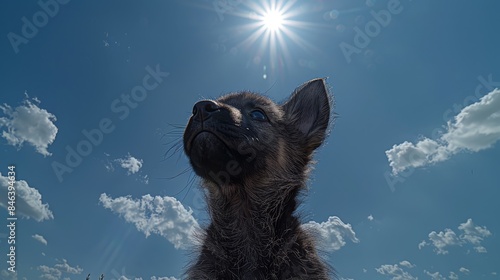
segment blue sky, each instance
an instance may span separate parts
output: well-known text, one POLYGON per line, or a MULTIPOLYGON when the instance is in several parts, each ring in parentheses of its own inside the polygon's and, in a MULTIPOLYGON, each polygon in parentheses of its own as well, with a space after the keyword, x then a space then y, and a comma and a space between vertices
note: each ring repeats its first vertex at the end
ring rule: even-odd
POLYGON ((84 279, 89 272, 94 280, 103 272, 107 279, 179 279, 184 267, 192 258, 190 232, 207 223, 202 193, 178 142, 196 100, 214 98, 231 91, 246 90, 264 93, 278 102, 283 100, 298 86, 312 78, 327 77, 336 101, 337 121, 325 145, 316 152, 317 164, 300 212, 304 223, 319 230, 328 261, 344 279, 499 279, 500 247, 498 213, 500 148, 500 86, 498 19, 499 2, 382 0, 290 1, 225 1, 219 0, 165 1, 40 1, 6 2, 1 10, 1 18, 0 149, 0 226, 0 275, 2 279, 84 279), (15 165, 16 197, 16 276, 8 271, 8 194, 8 165, 15 165), (275 6, 284 13, 278 30, 261 32, 265 7, 275 6))

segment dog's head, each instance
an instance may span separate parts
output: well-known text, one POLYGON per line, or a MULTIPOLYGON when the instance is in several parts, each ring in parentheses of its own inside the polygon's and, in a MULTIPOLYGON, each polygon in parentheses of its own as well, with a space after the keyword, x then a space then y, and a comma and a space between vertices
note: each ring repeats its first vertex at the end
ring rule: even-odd
POLYGON ((304 178, 312 154, 322 143, 326 136, 330 117, 330 98, 324 79, 316 79, 305 83, 294 91, 288 100, 281 104, 276 104, 268 98, 254 93, 244 92, 229 94, 214 100, 204 100, 196 103, 184 133, 184 149, 196 174, 212 184, 222 188, 226 186, 254 185, 265 182, 271 183, 280 180, 299 180, 304 178))

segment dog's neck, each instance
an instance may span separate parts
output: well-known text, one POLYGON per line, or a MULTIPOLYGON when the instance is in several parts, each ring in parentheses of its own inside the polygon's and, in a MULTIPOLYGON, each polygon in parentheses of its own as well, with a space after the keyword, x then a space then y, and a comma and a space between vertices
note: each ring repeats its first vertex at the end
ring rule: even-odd
POLYGON ((293 185, 286 185, 282 183, 278 185, 252 186, 211 186, 218 189, 209 189, 209 206, 211 218, 211 223, 207 233, 218 238, 209 238, 209 240, 217 240, 216 247, 223 247, 225 252, 238 254, 262 251, 271 249, 270 246, 280 246, 286 244, 295 234, 299 226, 299 220, 293 215, 298 203, 296 197, 301 186, 293 185), (251 252, 241 252, 242 248, 251 252))

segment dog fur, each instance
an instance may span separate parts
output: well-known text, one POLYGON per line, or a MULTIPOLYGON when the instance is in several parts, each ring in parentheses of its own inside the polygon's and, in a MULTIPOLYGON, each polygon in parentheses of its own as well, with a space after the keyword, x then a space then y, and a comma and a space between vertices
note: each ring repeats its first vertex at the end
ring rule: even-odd
POLYGON ((185 272, 186 279, 330 279, 332 272, 318 254, 312 235, 303 229, 295 211, 299 203, 298 196, 305 188, 314 152, 323 142, 328 132, 332 101, 324 79, 315 79, 305 83, 294 91, 288 100, 281 104, 276 104, 268 98, 254 93, 246 92, 231 93, 214 100, 204 100, 196 103, 184 133, 184 149, 196 174, 200 176, 205 193, 211 222, 204 231, 198 257, 185 272))

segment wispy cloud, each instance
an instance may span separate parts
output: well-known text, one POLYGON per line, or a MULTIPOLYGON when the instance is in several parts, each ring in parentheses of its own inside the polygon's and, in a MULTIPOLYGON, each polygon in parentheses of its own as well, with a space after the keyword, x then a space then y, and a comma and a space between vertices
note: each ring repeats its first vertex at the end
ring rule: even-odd
POLYGON ((6 280, 18 280, 17 272, 11 272, 4 269, 0 271, 0 273, 1 279, 6 280))
POLYGON ((462 267, 458 270, 462 273, 467 274, 471 273, 470 272, 470 270, 466 268, 462 267))
POLYGON ((37 267, 37 270, 41 272, 40 278, 50 280, 58 280, 61 278, 62 274, 63 273, 59 270, 55 268, 46 266, 47 265, 41 265, 37 267))
POLYGON ((106 161, 104 165, 108 172, 115 172, 115 164, 127 171, 127 175, 135 174, 137 180, 145 184, 149 183, 149 175, 142 175, 140 171, 143 165, 144 161, 135 157, 134 157, 129 154, 122 158, 113 159, 113 160, 107 159, 111 156, 105 153, 106 157, 107 157, 106 161))
POLYGON ((410 263, 409 261, 403 260, 405 261, 401 261, 399 264, 402 266, 409 268, 411 268, 415 267, 415 265, 410 263))
POLYGON ((0 128, 5 126, 5 130, 2 131, 2 137, 5 138, 10 145, 20 148, 26 142, 35 147, 37 152, 45 156, 49 156, 52 154, 47 151, 48 147, 55 140, 58 129, 54 124, 56 117, 44 109, 39 108, 37 104, 40 103, 38 99, 29 99, 26 95, 26 98, 20 106, 13 108, 6 104, 0 105, 0 108, 5 116, 0 118, 0 128))
POLYGON ((436 272, 432 273, 426 270, 424 270, 424 273, 431 277, 431 279, 436 280, 446 280, 446 277, 444 277, 438 272, 436 272))
POLYGON ((458 280, 459 278, 457 274, 451 270, 448 277, 443 276, 443 275, 438 272, 436 272, 432 273, 426 270, 424 270, 424 273, 429 276, 430 276, 432 280, 448 280, 446 279, 453 280, 458 280))
POLYGON ((317 223, 316 221, 311 221, 302 225, 304 229, 312 231, 313 233, 317 233, 321 238, 320 242, 322 250, 329 251, 335 251, 346 245, 345 238, 349 239, 353 242, 358 243, 359 241, 355 233, 350 224, 346 224, 339 218, 335 216, 330 216, 326 222, 317 223))
POLYGON ((199 227, 197 222, 192 215, 192 209, 187 210, 176 198, 167 196, 163 197, 159 196, 144 195, 141 199, 133 199, 129 196, 124 197, 112 198, 103 192, 100 197, 100 201, 105 208, 109 209, 123 217, 126 221, 135 225, 138 230, 144 233, 147 237, 152 233, 161 235, 174 245, 175 248, 189 248, 195 241, 193 235, 199 227))
POLYGON ((393 277, 390 279, 395 280, 418 280, 418 278, 413 276, 408 272, 398 266, 398 264, 391 265, 385 264, 387 265, 382 265, 378 268, 374 269, 380 274, 389 276, 393 277))
POLYGON ((36 234, 31 237, 43 244, 46 245, 48 244, 46 240, 43 236, 36 234))
POLYGON ((66 259, 63 259, 61 263, 58 263, 53 266, 63 272, 70 274, 81 274, 83 271, 84 270, 77 265, 76 267, 73 267, 68 264, 66 259))
POLYGON ((449 252, 446 248, 453 246, 462 246, 466 244, 471 244, 476 252, 481 253, 486 253, 487 251, 485 247, 481 245, 482 240, 492 234, 486 227, 482 226, 478 226, 474 225, 472 219, 468 219, 465 223, 460 224, 458 228, 461 233, 458 235, 452 230, 448 228, 438 233, 436 231, 432 231, 429 235, 429 242, 424 240, 419 245, 419 250, 426 246, 431 245, 435 246, 434 251, 438 254, 448 254, 449 252))
MULTIPOLYGON (((23 180, 15 181, 16 195, 16 214, 29 218, 32 218, 39 222, 45 220, 53 219, 54 217, 52 213, 49 209, 49 204, 42 204, 42 196, 37 189, 30 187, 27 182, 23 180)), ((8 178, 3 176, 0 172, 0 191, 6 194, 8 189, 8 178)), ((6 195, 0 195, 0 206, 6 208, 8 207, 6 195)))
POLYGON ((464 108, 454 117, 453 121, 448 122, 444 133, 437 139, 422 138, 416 144, 406 141, 401 144, 395 145, 390 149, 385 152, 394 175, 404 171, 410 168, 415 168, 425 166, 447 160, 453 155, 462 151, 467 151, 476 152, 493 147, 496 142, 500 140, 500 90, 496 89, 481 98, 478 102, 472 104, 464 108))

